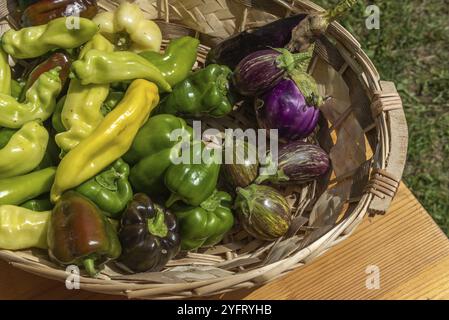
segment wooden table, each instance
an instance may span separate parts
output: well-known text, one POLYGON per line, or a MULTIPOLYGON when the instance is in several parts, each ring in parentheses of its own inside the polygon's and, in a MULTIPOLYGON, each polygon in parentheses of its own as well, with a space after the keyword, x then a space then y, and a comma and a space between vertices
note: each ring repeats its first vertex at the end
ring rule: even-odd
MULTIPOLYGON (((387 215, 366 219, 351 237, 311 263, 290 273, 283 278, 254 290, 240 291, 216 297, 224 299, 449 299, 449 241, 406 187, 402 185, 387 215), (366 273, 368 266, 377 266, 379 269, 380 289, 366 289, 366 279, 371 276, 366 273)), ((67 290, 62 283, 38 277, 13 268, 0 261, 0 299, 118 299, 122 298, 91 293, 80 290, 67 290)))

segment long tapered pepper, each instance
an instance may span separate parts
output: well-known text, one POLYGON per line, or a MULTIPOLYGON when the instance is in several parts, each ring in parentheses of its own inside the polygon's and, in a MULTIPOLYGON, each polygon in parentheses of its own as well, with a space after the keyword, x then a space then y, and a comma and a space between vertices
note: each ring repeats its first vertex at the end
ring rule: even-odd
POLYGON ((11 128, 19 128, 29 121, 37 120, 44 121, 50 117, 53 112, 56 105, 56 99, 61 90, 61 81, 59 77, 60 66, 42 74, 26 93, 26 99, 24 103, 20 103, 12 96, 4 94, 0 94, 0 126, 11 128))
POLYGON ((44 157, 49 137, 47 130, 38 121, 33 121, 26 124, 12 136, 4 148, 0 149, 0 178, 7 178, 27 173, 36 168, 44 157))
POLYGON ((8 61, 8 57, 5 51, 0 47, 0 93, 3 94, 10 95, 11 93, 11 72, 10 67, 8 61))
POLYGON ((4 33, 1 42, 4 50, 13 57, 19 59, 25 59, 39 57, 52 50, 60 48, 67 49, 77 48, 91 39, 98 32, 98 26, 90 20, 83 18, 73 19, 73 17, 62 17, 51 21, 47 24, 39 26, 24 28, 16 31, 12 29, 4 33))
POLYGON ((161 72, 158 68, 144 58, 137 54, 132 52, 123 51, 117 52, 104 52, 93 49, 86 53, 83 59, 78 60, 73 63, 73 70, 75 74, 81 81, 82 85, 93 84, 104 84, 139 79, 144 79, 156 83, 161 91, 171 92, 171 85, 165 80, 161 72))
POLYGON ((24 101, 26 93, 30 88, 38 79, 43 73, 51 70, 57 67, 60 67, 59 77, 61 81, 61 87, 64 87, 69 75, 71 63, 71 60, 68 54, 61 52, 55 52, 47 59, 36 67, 32 71, 29 75, 24 87, 22 90, 20 101, 24 101))
POLYGON ((197 50, 200 43, 198 39, 187 36, 172 40, 163 54, 158 53, 160 52, 148 51, 140 53, 140 55, 149 61, 161 71, 165 79, 172 86, 184 80, 191 72, 197 58, 197 50))
POLYGON ((57 170, 54 184, 51 191, 51 201, 56 202, 64 191, 75 187, 86 181, 96 175, 128 151, 139 128, 145 123, 148 118, 150 113, 159 102, 159 96, 157 86, 153 83, 140 79, 132 82, 120 104, 104 118, 104 119, 88 138, 82 141, 63 158, 57 170))
POLYGON ((47 232, 50 219, 51 211, 37 212, 22 207, 11 205, 0 205, 0 249, 15 250, 19 250, 31 248, 36 248, 47 249, 47 232))
POLYGON ((0 205, 19 205, 44 193, 49 192, 54 179, 56 170, 55 166, 41 170, 32 172, 28 174, 2 179, 0 179, 0 205))
MULTIPOLYGON (((109 84, 98 84, 82 85, 79 79, 72 79, 70 83, 67 95, 60 115, 61 123, 66 130, 56 135, 55 140, 59 147, 66 152, 74 148, 81 141, 90 135, 103 119, 101 108, 103 103, 107 97, 109 92, 109 84)), ((86 44, 80 53, 81 60, 89 50, 96 49, 105 52, 112 52, 114 48, 112 44, 105 38, 98 33, 86 44)), ((59 127, 60 130, 64 128, 59 127)))

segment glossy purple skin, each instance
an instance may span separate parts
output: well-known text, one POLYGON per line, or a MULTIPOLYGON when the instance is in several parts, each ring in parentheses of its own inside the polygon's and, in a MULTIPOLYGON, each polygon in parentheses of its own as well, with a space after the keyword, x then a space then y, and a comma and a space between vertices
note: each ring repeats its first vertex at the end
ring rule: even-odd
POLYGON ((234 76, 233 78, 234 84, 239 93, 245 96, 255 96, 273 88, 280 81, 281 81, 285 74, 285 69, 279 68, 277 64, 277 58, 282 54, 277 51, 272 49, 267 49, 265 50, 260 50, 253 53, 244 58, 237 66, 234 72, 234 76))
POLYGON ((258 111, 260 119, 263 123, 263 126, 269 129, 278 129, 279 136, 286 139, 291 140, 301 139, 306 137, 312 133, 316 126, 319 118, 319 110, 313 106, 309 106, 306 102, 305 98, 296 85, 295 82, 289 79, 283 79, 270 91, 263 97, 263 109, 258 111))

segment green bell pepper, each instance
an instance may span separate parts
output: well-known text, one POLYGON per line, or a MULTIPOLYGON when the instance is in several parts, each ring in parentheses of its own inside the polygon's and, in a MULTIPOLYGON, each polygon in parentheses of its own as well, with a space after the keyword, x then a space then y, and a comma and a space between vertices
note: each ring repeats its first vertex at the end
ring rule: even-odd
POLYGON ((177 39, 171 40, 164 54, 152 51, 146 51, 139 54, 146 59, 159 69, 167 82, 172 86, 173 86, 182 81, 189 75, 197 59, 197 50, 200 43, 200 40, 187 36, 185 36, 177 39))
POLYGON ((44 121, 50 117, 54 110, 56 105, 56 99, 62 89, 59 75, 60 67, 58 67, 42 74, 26 93, 26 102, 22 103, 18 102, 14 97, 4 94, 0 94, 0 126, 11 128, 19 128, 29 121, 36 120, 44 121))
POLYGON ((196 207, 177 203, 171 207, 171 211, 175 214, 180 225, 181 245, 181 250, 192 250, 201 247, 214 245, 222 240, 223 236, 231 229, 234 223, 234 218, 231 210, 232 198, 228 193, 220 191, 215 191, 209 198, 196 207))
POLYGON ((125 208, 128 202, 132 199, 133 193, 130 183, 128 182, 128 178, 130 170, 129 165, 121 159, 118 159, 114 164, 93 178, 87 181, 76 188, 76 191, 93 201, 108 217, 115 218, 120 218, 120 214, 125 208))
POLYGON ((185 134, 184 141, 190 141, 192 134, 192 128, 187 125, 184 119, 171 115, 162 114, 150 118, 138 132, 129 151, 123 157, 126 162, 133 166, 130 175, 130 181, 133 187, 136 192, 144 192, 153 197, 169 196, 169 192, 164 183, 164 174, 168 167, 172 164, 171 157, 172 148, 180 142, 180 139, 173 141, 170 140, 170 135, 173 131, 178 129, 185 134))
POLYGON ((1 179, 0 180, 0 205, 19 205, 44 193, 49 192, 53 183, 56 170, 55 166, 38 171, 35 171, 31 173, 24 175, 1 179))
POLYGON ((194 142, 190 147, 190 159, 189 163, 171 164, 167 169, 164 175, 164 182, 166 187, 170 190, 171 194, 169 198, 166 202, 166 206, 169 207, 179 200, 181 200, 185 203, 194 206, 198 206, 210 196, 215 190, 218 180, 220 168, 220 164, 214 161, 207 163, 202 160, 202 154, 205 147, 202 142, 194 142), (194 159, 201 159, 200 163, 195 163, 194 159), (202 145, 194 145, 198 143, 202 145))
POLYGON ((205 68, 195 72, 183 81, 174 86, 173 91, 163 99, 161 101, 160 105, 157 109, 156 113, 164 113, 195 117, 204 115, 208 115, 214 117, 222 117, 232 111, 233 105, 231 102, 229 90, 230 86, 229 78, 231 74, 229 67, 212 64, 205 68))
POLYGON ((24 28, 17 30, 11 29, 4 33, 2 38, 1 43, 5 52, 17 59, 22 59, 35 58, 43 55, 52 50, 60 48, 65 49, 77 48, 92 38, 97 32, 99 28, 95 23, 88 19, 78 17, 77 23, 71 24, 75 21, 70 17, 62 17, 52 20, 48 24, 24 28))
POLYGON ((96 84, 108 84, 116 82, 120 82, 137 79, 145 79, 154 83, 158 86, 160 91, 171 92, 172 89, 170 85, 164 78, 161 72, 158 68, 144 58, 135 53, 126 51, 114 52, 105 52, 93 49, 87 52, 82 59, 75 61, 72 66, 73 71, 77 78, 81 80, 81 85, 96 84))

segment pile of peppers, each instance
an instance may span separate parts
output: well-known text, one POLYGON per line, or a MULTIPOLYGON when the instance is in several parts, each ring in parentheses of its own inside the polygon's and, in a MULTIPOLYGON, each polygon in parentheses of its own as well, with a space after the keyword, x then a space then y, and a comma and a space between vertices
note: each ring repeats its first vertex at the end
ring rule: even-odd
POLYGON ((98 13, 97 0, 20 0, 17 7, 22 29, 4 32, 0 47, 0 249, 17 250, 36 248, 47 250, 51 259, 62 266, 73 264, 82 267, 89 276, 96 277, 104 264, 111 262, 128 272, 160 271, 181 250, 194 250, 219 243, 234 224, 231 195, 217 188, 220 170, 219 163, 201 164, 174 163, 172 158, 188 145, 198 155, 209 147, 203 142, 194 140, 192 129, 183 118, 222 117, 232 111, 231 71, 227 66, 215 64, 196 71, 197 52, 200 43, 198 39, 188 36, 171 39, 165 49, 161 51, 162 33, 157 24, 146 18, 138 5, 122 2, 115 11, 98 13), (181 141, 172 141, 171 134, 176 128, 183 132, 181 141), (76 26, 71 18, 73 8, 78 8, 79 19, 76 26), (20 59, 26 59, 30 68, 17 67, 20 59), (13 73, 9 64, 14 59, 16 67, 13 73))
MULTIPOLYGON (((172 39, 162 48, 162 33, 157 23, 146 18, 138 5, 123 1, 114 11, 98 13, 97 0, 18 0, 18 13, 22 29, 5 31, 0 42, 0 249, 17 250, 36 248, 47 251, 50 258, 59 265, 79 265, 90 277, 96 277, 106 263, 111 263, 129 273, 160 271, 181 251, 198 250, 219 244, 234 226, 234 210, 248 234, 258 239, 271 241, 281 237, 289 230, 291 219, 289 203, 276 188, 260 185, 259 163, 221 168, 221 162, 212 160, 221 155, 222 147, 198 138, 189 123, 198 118, 222 118, 232 112, 244 100, 258 95, 276 107, 276 115, 305 126, 300 132, 281 131, 294 141, 310 134, 318 121, 319 110, 302 108, 309 96, 316 98, 316 86, 305 86, 312 78, 305 71, 312 52, 293 54, 285 48, 267 51, 267 47, 286 46, 294 24, 307 19, 303 15, 287 19, 250 33, 245 32, 222 43, 212 50, 204 67, 196 63, 200 41, 188 35, 172 39), (292 77, 305 97, 300 104, 282 100, 287 91, 273 88, 287 81, 286 77, 292 77), (274 37, 263 35, 283 26, 275 39, 279 44, 263 42, 274 37), (286 111, 293 105, 299 113, 294 118, 286 111), (230 177, 227 187, 220 183, 220 175, 230 177), (211 161, 204 161, 204 154, 209 154, 211 161), (246 42, 241 51, 233 50, 246 42), (9 60, 15 61, 12 73, 9 60), (74 8, 79 19, 73 20, 74 8), (235 56, 227 54, 231 48, 235 56), (261 46, 252 45, 257 40, 261 46), (270 89, 276 94, 268 95, 270 89)), ((314 178, 328 169, 329 160, 322 149, 299 141, 281 148, 280 173, 266 179, 274 184, 296 179, 314 178), (321 166, 319 170, 309 167, 314 161, 321 166), (295 154, 301 147, 307 156, 295 154)), ((269 127, 283 128, 272 120, 269 127)))

